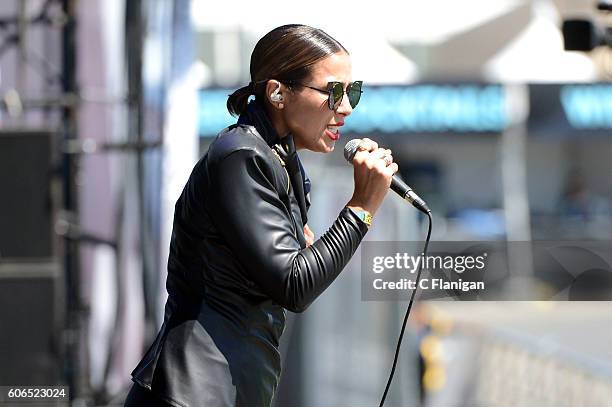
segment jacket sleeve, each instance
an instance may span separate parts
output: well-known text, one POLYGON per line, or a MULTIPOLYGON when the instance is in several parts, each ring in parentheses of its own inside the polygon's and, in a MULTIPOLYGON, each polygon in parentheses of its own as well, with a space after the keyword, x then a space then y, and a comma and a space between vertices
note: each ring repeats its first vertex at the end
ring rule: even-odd
POLYGON ((209 206, 213 221, 245 270, 262 291, 280 305, 293 312, 301 312, 333 282, 351 258, 367 231, 367 226, 346 208, 342 210, 330 229, 310 246, 302 249, 295 235, 295 227, 290 214, 280 198, 274 186, 272 169, 262 156, 252 149, 242 149, 233 152, 216 162, 209 170, 211 192, 209 206))

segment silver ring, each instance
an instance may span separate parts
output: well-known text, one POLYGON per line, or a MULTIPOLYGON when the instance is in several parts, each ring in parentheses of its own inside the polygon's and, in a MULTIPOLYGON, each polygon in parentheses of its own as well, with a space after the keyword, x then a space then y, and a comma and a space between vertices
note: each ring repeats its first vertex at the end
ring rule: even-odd
POLYGON ((387 155, 386 154, 383 158, 384 162, 385 160, 386 166, 388 166, 392 163, 392 159, 391 156, 387 155))

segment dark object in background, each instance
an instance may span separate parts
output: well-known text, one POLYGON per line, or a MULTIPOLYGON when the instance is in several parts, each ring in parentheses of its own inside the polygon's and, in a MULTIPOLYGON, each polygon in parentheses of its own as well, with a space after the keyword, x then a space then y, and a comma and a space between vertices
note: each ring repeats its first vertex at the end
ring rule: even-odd
POLYGON ((0 260, 10 258, 52 258, 53 251, 52 228, 51 230, 53 208, 50 191, 51 179, 51 133, 42 131, 0 131, 0 260))
POLYGON ((62 374, 60 332, 63 321, 63 316, 61 267, 56 263, 45 261, 0 263, 0 386, 23 385, 44 385, 49 386, 60 385, 62 374))
POLYGON ((596 26, 592 21, 583 19, 568 19, 563 22, 562 30, 564 39, 564 49, 568 51, 590 51, 602 44, 602 40, 596 26))
MULTIPOLYGON (((570 19, 564 19, 562 27, 562 31, 564 39, 564 49, 567 51, 590 51, 599 46, 605 46, 612 47, 612 27, 603 27, 598 24, 594 20, 582 18, 574 18, 570 19)), ((612 11, 612 0, 599 0, 597 4, 597 10, 606 14, 612 11)))
POLYGON ((612 1, 610 0, 599 0, 597 5, 597 9, 601 11, 606 11, 608 12, 612 11, 612 1))

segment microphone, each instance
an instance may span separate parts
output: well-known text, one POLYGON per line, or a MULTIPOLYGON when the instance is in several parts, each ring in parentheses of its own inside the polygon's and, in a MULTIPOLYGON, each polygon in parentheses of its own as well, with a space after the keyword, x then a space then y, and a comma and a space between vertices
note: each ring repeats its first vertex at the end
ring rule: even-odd
MULTIPOLYGON (((390 188, 404 199, 414 206, 418 210, 426 214, 431 212, 424 200, 417 195, 407 184, 402 181, 398 175, 394 174, 392 180, 390 188)), ((353 159, 357 151, 361 139, 352 139, 346 143, 344 150, 344 156, 347 161, 352 164, 353 159)))

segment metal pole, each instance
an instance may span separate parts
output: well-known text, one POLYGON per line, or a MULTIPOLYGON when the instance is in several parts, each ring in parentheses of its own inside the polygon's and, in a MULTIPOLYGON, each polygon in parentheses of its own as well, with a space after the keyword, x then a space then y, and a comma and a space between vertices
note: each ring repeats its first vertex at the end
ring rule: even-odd
MULTIPOLYGON (((65 238, 63 242, 64 251, 63 256, 65 270, 66 292, 66 305, 67 325, 65 335, 65 343, 66 349, 64 366, 71 397, 76 404, 86 403, 90 396, 88 375, 85 322, 87 317, 85 308, 81 300, 80 285, 80 267, 79 244, 76 240, 65 238)), ((77 29, 76 16, 78 0, 62 0, 61 4, 65 20, 62 31, 62 89, 65 94, 78 94, 77 73, 76 40, 77 29)), ((78 220, 78 190, 76 181, 79 164, 79 155, 63 153, 62 161, 63 197, 62 203, 63 210, 70 214, 73 218, 78 220)), ((78 113, 78 104, 70 104, 62 107, 61 111, 63 140, 65 144, 77 139, 78 113)))
POLYGON ((500 143, 501 164, 503 191, 503 201, 508 247, 508 263, 511 274, 511 282, 508 295, 513 299, 521 298, 525 300, 534 299, 532 294, 533 264, 531 241, 531 226, 527 184, 527 130, 526 123, 529 107, 528 87, 524 85, 506 85, 505 90, 508 116, 510 120, 508 128, 503 132, 500 143))
MULTIPOLYGON (((144 125, 144 113, 143 108, 144 102, 142 77, 143 69, 143 57, 146 15, 145 10, 146 3, 139 0, 132 0, 126 3, 126 42, 128 78, 128 140, 139 145, 145 144, 144 125)), ((145 338, 148 343, 155 335, 155 303, 152 292, 155 287, 151 254, 151 243, 145 196, 145 151, 139 149, 136 154, 136 174, 139 228, 139 249, 143 266, 141 271, 143 288, 145 328, 145 338)))
MULTIPOLYGON (((17 92, 22 95, 26 93, 27 75, 27 68, 26 41, 27 25, 26 12, 27 0, 19 1, 17 20, 17 56, 15 60, 17 64, 16 68, 17 82, 17 92)), ((22 114, 19 119, 23 122, 24 118, 22 114)))

